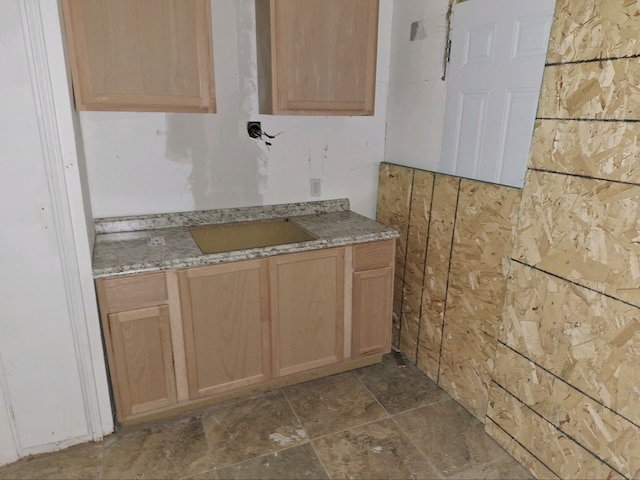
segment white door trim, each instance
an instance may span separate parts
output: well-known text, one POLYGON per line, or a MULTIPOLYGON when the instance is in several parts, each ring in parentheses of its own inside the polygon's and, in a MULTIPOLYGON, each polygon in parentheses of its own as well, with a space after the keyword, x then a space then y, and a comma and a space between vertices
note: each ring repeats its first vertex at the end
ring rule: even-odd
MULTIPOLYGON (((76 151, 67 149, 63 152, 63 145, 71 141, 76 144, 72 113, 61 120, 71 122, 71 126, 59 124, 62 108, 72 109, 67 77, 61 85, 60 78, 52 78, 51 71, 60 71, 60 64, 53 68, 55 62, 62 63, 65 72, 61 22, 57 1, 23 0, 20 4, 21 18, 40 137, 51 202, 68 308, 70 313, 70 327, 72 332, 77 366, 80 380, 87 427, 86 439, 69 439, 69 445, 84 440, 101 440, 106 433, 113 431, 104 362, 100 337, 93 284, 87 285, 90 274, 90 252, 76 151), (82 217, 82 224, 78 224, 78 217, 82 217)), ((27 449, 18 454, 33 453, 27 449)))

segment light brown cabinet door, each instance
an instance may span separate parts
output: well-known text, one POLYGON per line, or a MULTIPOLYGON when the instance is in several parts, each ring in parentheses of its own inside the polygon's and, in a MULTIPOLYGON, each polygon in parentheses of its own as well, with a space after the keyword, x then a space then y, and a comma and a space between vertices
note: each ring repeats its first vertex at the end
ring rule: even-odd
POLYGON ((114 366, 116 371, 112 373, 117 412, 120 420, 141 413, 169 406, 176 403, 176 393, 168 306, 157 306, 115 313, 108 315, 114 366))
POLYGON ((63 0, 63 9, 68 47, 70 57, 76 108, 83 110, 155 111, 172 112, 215 112, 213 58, 211 36, 210 0, 63 0))
POLYGON ((363 271, 354 273, 353 280, 352 345, 352 356, 357 357, 372 354, 388 353, 390 349, 392 306, 393 268, 389 267, 363 271))
POLYGON ((256 0, 256 16, 260 113, 315 115, 373 115, 375 94, 378 14, 378 0, 256 0))
POLYGON ((269 316, 268 307, 268 277, 266 260, 251 260, 189 269, 179 272, 180 292, 190 398, 194 399, 265 381, 270 378, 269 316))
POLYGON ((274 375, 282 376, 340 362, 343 357, 344 274, 344 248, 339 248, 273 257, 269 259, 269 268, 271 292, 272 340, 273 349, 274 375))

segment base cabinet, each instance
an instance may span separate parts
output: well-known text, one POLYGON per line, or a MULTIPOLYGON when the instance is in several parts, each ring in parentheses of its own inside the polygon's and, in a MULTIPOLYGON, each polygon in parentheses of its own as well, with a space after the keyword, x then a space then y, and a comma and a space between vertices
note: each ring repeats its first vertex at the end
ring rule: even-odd
POLYGON ((190 398, 198 398, 265 381, 270 378, 270 337, 268 307, 268 281, 266 260, 256 260, 188 269, 179 272, 179 279, 189 392, 190 398))
POLYGON ((394 240, 335 248, 156 273, 101 279, 96 281, 103 330, 118 421, 126 423, 166 415, 241 394, 293 383, 374 363, 390 348, 394 240))

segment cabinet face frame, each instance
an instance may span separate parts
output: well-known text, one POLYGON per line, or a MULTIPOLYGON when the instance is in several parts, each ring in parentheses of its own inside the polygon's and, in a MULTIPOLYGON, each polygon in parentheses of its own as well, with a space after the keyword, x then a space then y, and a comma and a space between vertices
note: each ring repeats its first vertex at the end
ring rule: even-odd
MULTIPOLYGON (((279 115, 336 115, 353 116, 374 115, 375 100, 379 0, 360 0, 366 3, 368 15, 364 40, 365 62, 364 71, 359 72, 363 79, 364 89, 359 98, 329 100, 316 98, 311 91, 299 98, 289 98, 293 87, 289 83, 289 73, 301 70, 301 66, 289 63, 287 49, 299 43, 291 34, 292 25, 307 21, 311 23, 307 28, 313 37, 313 17, 302 19, 292 17, 291 10, 292 5, 301 5, 311 0, 255 0, 258 61, 258 77, 260 105, 260 113, 279 115)), ((326 4, 328 0, 314 0, 319 5, 326 4)), ((341 85, 334 85, 334 90, 340 90, 341 85)), ((339 70, 341 65, 336 65, 333 70, 339 70)), ((349 3, 341 0, 345 5, 349 3)), ((323 45, 316 49, 321 50, 323 45)))
MULTIPOLYGON (((193 11, 193 29, 196 41, 194 45, 175 45, 176 52, 168 52, 167 55, 178 54, 181 48, 196 48, 196 53, 199 90, 198 95, 188 94, 148 94, 122 92, 118 93, 95 93, 90 66, 91 58, 100 56, 100 52, 91 50, 87 37, 87 27, 83 22, 84 11, 89 5, 88 0, 62 0, 62 5, 69 58, 71 66, 76 110, 105 111, 139 111, 212 113, 216 111, 215 96, 210 0, 181 0, 175 4, 184 8, 191 7, 193 11)), ((141 0, 127 0, 132 9, 139 5, 141 0)), ((137 58, 137 62, 143 63, 146 58, 137 58)), ((168 77, 176 72, 167 72, 168 77)), ((110 0, 104 0, 106 5, 110 0)))

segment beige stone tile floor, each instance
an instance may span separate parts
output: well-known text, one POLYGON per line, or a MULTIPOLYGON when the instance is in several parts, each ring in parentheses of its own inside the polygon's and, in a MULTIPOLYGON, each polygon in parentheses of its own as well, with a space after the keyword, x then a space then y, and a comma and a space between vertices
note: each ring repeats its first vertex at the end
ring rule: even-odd
POLYGON ((413 365, 401 366, 393 355, 387 355, 382 363, 357 370, 219 404, 179 418, 170 419, 156 424, 124 429, 100 442, 80 445, 55 453, 34 456, 0 468, 0 479, 278 479, 526 479, 533 478, 484 432, 481 424, 413 365))

